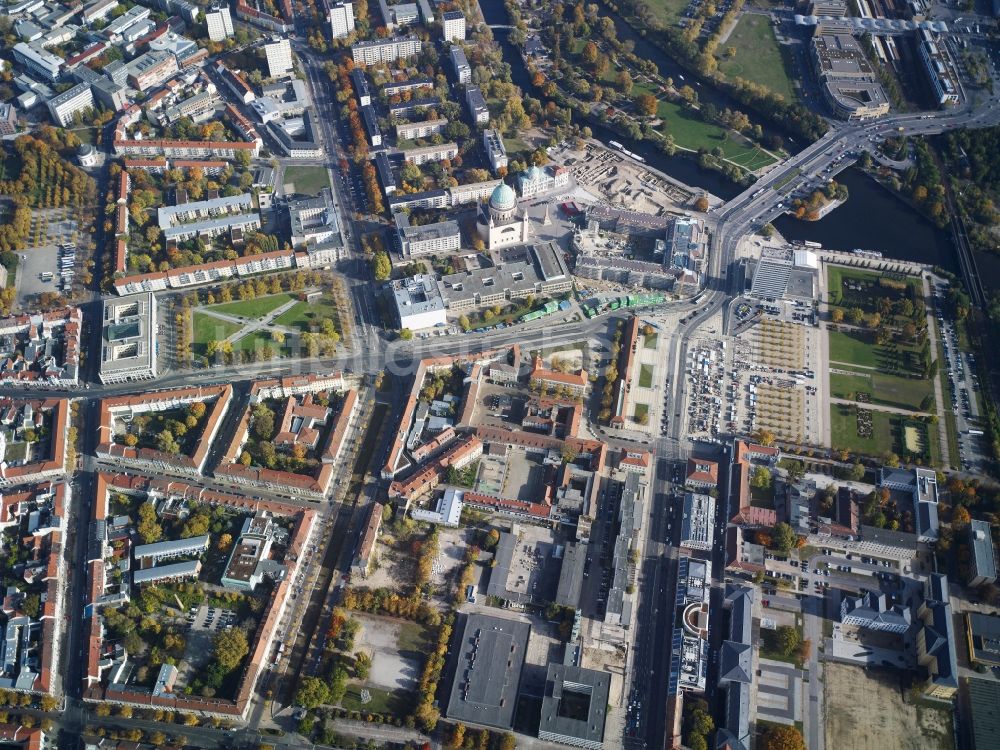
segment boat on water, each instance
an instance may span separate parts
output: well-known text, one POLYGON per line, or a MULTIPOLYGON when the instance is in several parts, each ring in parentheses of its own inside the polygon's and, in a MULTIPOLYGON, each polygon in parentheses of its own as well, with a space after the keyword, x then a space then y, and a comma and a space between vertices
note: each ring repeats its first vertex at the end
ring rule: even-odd
POLYGON ((624 150, 624 148, 623 144, 613 140, 609 140, 609 145, 615 148, 620 150, 624 150))
POLYGON ((645 159, 639 155, 625 148, 623 144, 614 140, 610 140, 607 144, 618 150, 623 154, 641 163, 645 163, 645 159))

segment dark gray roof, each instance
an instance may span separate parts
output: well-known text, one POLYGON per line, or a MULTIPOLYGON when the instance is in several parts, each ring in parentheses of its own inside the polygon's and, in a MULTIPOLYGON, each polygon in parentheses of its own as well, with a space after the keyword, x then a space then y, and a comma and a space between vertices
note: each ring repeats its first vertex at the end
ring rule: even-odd
POLYGON ((869 526, 862 525, 861 530, 861 538, 866 541, 878 544, 903 548, 912 550, 916 548, 918 540, 915 534, 869 526))
POLYGON ((554 662, 548 664, 539 728, 539 739, 578 745, 574 740, 587 742, 587 747, 599 747, 603 740, 611 677, 610 673, 554 662))
POLYGON ((588 548, 586 544, 570 542, 566 546, 563 557, 555 603, 561 606, 571 607, 575 609, 579 607, 583 583, 583 575, 585 568, 588 548))
POLYGON ((997 739, 1000 735, 1000 681, 978 678, 968 679, 970 712, 972 717, 971 750, 991 750, 996 747, 997 739))
POLYGON ((752 649, 750 644, 728 641, 723 641, 720 654, 720 672, 719 679, 720 683, 729 682, 751 682, 752 660, 752 649))
POLYGON ((995 556, 990 524, 986 521, 972 520, 969 527, 970 539, 972 575, 993 579, 997 577, 995 556))
POLYGON ((750 643, 752 635, 752 617, 753 589, 743 586, 733 586, 726 592, 726 603, 730 610, 729 633, 729 640, 740 643, 750 643))
POLYGON ((969 630, 971 634, 971 649, 976 660, 1000 665, 1000 616, 990 615, 973 612, 967 612, 966 616, 969 630))
POLYGON ((742 682, 731 683, 727 690, 725 710, 725 725, 719 728, 716 735, 716 748, 725 748, 729 750, 747 750, 749 746, 749 717, 750 685, 742 682))
POLYGON ((505 729, 511 728, 530 629, 527 623, 478 614, 470 614, 465 617, 452 648, 455 660, 455 669, 446 710, 446 718, 505 729))
POLYGON ((950 687, 958 687, 958 671, 954 627, 946 577, 942 574, 930 574, 930 595, 925 603, 931 615, 930 622, 925 622, 923 626, 924 641, 927 654, 936 658, 937 673, 931 676, 931 681, 936 685, 950 687))

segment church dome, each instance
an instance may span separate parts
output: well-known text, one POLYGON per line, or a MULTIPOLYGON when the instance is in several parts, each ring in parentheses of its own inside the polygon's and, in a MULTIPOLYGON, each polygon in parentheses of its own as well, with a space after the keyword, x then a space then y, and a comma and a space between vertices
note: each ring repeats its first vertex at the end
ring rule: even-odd
POLYGON ((505 183, 500 183, 492 193, 489 200, 489 204, 491 208, 497 211, 509 211, 515 208, 516 204, 516 195, 513 189, 505 183))

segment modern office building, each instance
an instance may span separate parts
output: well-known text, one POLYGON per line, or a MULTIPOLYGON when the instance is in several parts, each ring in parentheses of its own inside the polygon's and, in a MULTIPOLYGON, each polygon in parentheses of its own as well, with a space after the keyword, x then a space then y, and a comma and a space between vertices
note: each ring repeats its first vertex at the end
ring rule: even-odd
POLYGON ((157 308, 155 296, 149 292, 104 300, 101 360, 99 371, 100 381, 105 384, 119 383, 153 379, 157 376, 157 308))
POLYGON ((421 43, 415 35, 359 42, 351 47, 355 64, 370 65, 381 63, 387 63, 415 56, 420 53, 421 43))
POLYGON ((996 582, 997 576, 995 551, 989 522, 981 520, 972 520, 969 525, 968 532, 968 541, 970 550, 968 586, 979 586, 996 582))
POLYGON ((54 123, 61 127, 66 127, 73 123, 75 113, 94 107, 94 100, 90 85, 84 83, 80 83, 54 97, 46 103, 51 117, 54 123))
POLYGON ((19 42, 13 48, 13 54, 16 62, 23 66, 30 72, 38 75, 50 82, 58 80, 63 63, 62 59, 35 45, 19 42))
POLYGON ((179 70, 176 57, 168 51, 162 50, 150 50, 126 65, 127 81, 131 87, 143 92, 162 84, 179 70))
POLYGON ((234 29, 230 9, 228 5, 224 4, 215 5, 205 13, 205 17, 208 33, 210 40, 218 42, 226 39, 234 35, 234 29))
POLYGON ((993 614, 986 614, 978 612, 965 612, 965 621, 969 660, 974 667, 981 666, 995 669, 1000 667, 1000 616, 993 614))
POLYGON ((849 120, 866 120, 886 115, 889 111, 889 99, 857 39, 847 33, 824 33, 819 28, 811 43, 811 57, 825 98, 837 118, 849 120))
POLYGON ((466 20, 463 11, 446 11, 442 13, 442 37, 445 42, 464 41, 466 37, 466 20))
POLYGON ((399 212, 394 215, 399 247, 403 257, 407 259, 427 255, 447 254, 460 249, 461 237, 458 222, 450 220, 411 226, 408 215, 404 212, 399 212))
MULTIPOLYGON (((548 662, 538 735, 541 740, 593 750, 602 750, 609 701, 611 673, 584 668, 572 663, 548 662)), ((570 653, 577 647, 569 643, 566 648, 570 653)))
POLYGON ((921 60, 934 92, 937 103, 941 106, 958 104, 960 98, 953 63, 945 45, 939 40, 935 39, 931 31, 922 28, 918 33, 918 48, 921 60))
POLYGON ((446 309, 437 280, 430 274, 419 274, 412 277, 393 281, 391 285, 397 321, 401 329, 419 330, 447 324, 446 309))
POLYGON ((707 551, 711 550, 713 539, 715 512, 715 501, 710 495, 688 492, 684 496, 683 512, 681 528, 680 545, 691 549, 707 551))
POLYGON ((329 18, 331 27, 331 34, 333 39, 337 39, 345 37, 354 31, 355 27, 355 21, 352 2, 346 2, 342 1, 334 3, 330 8, 329 18))

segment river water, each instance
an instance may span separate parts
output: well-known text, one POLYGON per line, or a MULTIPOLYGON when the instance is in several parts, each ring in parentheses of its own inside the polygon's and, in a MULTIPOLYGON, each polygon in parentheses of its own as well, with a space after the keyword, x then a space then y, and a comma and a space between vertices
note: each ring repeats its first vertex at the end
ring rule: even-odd
MULTIPOLYGON (((850 194, 848 201, 819 221, 803 222, 786 215, 773 223, 788 240, 812 240, 834 250, 863 249, 877 251, 888 257, 940 266, 957 273, 957 261, 949 233, 941 230, 858 169, 848 168, 836 178, 847 186, 850 194)), ((643 156, 650 165, 688 185, 708 191, 724 199, 730 199, 743 190, 716 172, 701 169, 695 160, 685 156, 667 156, 646 142, 636 142, 595 122, 587 122, 596 138, 604 142, 613 139, 623 143, 628 149, 643 156)), ((621 39, 633 39, 637 55, 656 62, 662 75, 678 79, 681 69, 658 48, 636 34, 634 30, 600 5, 600 14, 614 19, 621 39)), ((496 29, 493 34, 502 47, 504 60, 511 65, 513 81, 526 93, 533 91, 529 75, 518 50, 507 41, 507 30, 496 29)), ((1000 256, 977 254, 980 273, 985 285, 1000 288, 1000 256)), ((502 0, 479 0, 487 24, 509 24, 502 0)), ((720 107, 740 107, 738 103, 701 85, 698 90, 700 99, 720 107)))

